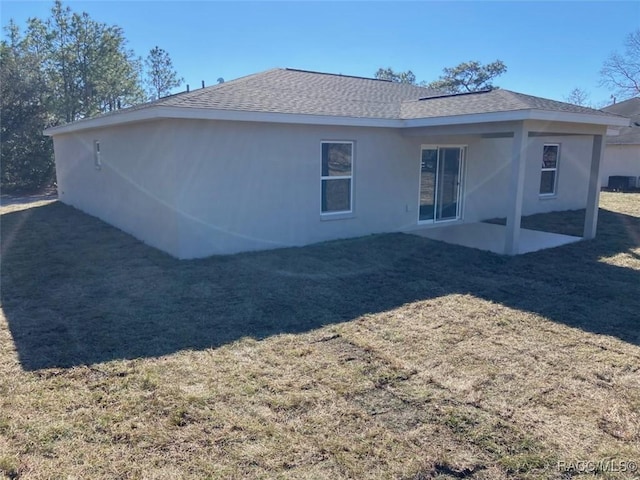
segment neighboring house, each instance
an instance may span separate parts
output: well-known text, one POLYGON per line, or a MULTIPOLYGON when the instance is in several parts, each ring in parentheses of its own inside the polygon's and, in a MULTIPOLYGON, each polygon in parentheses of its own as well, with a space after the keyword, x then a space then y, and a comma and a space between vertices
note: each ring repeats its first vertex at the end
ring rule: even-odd
POLYGON ((633 186, 640 188, 640 96, 605 107, 603 111, 631 118, 631 126, 621 128, 618 135, 607 136, 605 153, 601 170, 601 185, 616 187, 615 183, 609 186, 609 177, 614 176, 634 177, 633 186))
MULTIPOLYGON (((139 106, 46 130, 54 141, 59 198, 181 259, 297 245, 382 232, 444 232, 449 228, 471 225, 488 218, 507 217, 507 224, 491 242, 490 250, 510 254, 532 250, 522 243, 521 215, 587 207, 584 238, 593 238, 597 222, 598 176, 606 129, 628 125, 628 119, 595 110, 500 89, 460 95, 445 95, 417 86, 372 79, 288 69, 274 69, 207 88, 181 93, 139 106)), ((461 244, 475 239, 478 230, 456 231, 461 244)))

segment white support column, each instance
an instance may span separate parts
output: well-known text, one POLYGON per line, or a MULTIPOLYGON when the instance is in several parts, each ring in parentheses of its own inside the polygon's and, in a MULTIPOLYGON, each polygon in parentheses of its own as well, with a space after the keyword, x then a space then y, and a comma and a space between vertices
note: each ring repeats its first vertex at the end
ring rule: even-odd
POLYGON ((514 255, 518 254, 519 248, 520 232, 526 164, 528 137, 528 131, 523 121, 515 130, 512 146, 511 171, 508 192, 508 206, 506 226, 505 246, 504 253, 508 255, 514 255))
POLYGON ((585 239, 591 239, 595 238, 597 226, 600 188, 600 166, 604 149, 604 135, 594 135, 593 142, 589 181, 583 237, 585 239))

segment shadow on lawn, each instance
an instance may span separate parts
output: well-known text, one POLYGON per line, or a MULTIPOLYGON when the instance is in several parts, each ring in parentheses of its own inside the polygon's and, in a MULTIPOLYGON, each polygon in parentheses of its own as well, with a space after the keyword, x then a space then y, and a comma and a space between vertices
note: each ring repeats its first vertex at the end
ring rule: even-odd
MULTIPOLYGON (((28 370, 89 364, 111 360, 159 356, 185 349, 200 349, 219 346, 246 336, 261 338, 280 333, 297 333, 397 307, 406 303, 454 293, 469 294, 599 334, 611 335, 640 346, 640 272, 598 261, 640 245, 640 219, 601 209, 599 235, 596 240, 511 258, 401 234, 381 235, 296 248, 180 262, 97 220, 59 202, 39 207, 2 216, 2 304, 23 368, 28 370)), ((557 223, 579 222, 583 212, 562 213, 557 223)))

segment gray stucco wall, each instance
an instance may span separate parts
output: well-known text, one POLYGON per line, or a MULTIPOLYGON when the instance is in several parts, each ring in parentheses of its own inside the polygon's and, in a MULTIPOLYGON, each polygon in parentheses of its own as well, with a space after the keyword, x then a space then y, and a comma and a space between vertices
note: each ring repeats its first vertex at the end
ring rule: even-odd
POLYGON ((399 134, 391 130, 262 124, 185 121, 176 130, 185 144, 183 167, 175 179, 180 186, 180 250, 182 256, 195 256, 292 245, 302 245, 329 239, 357 236, 376 232, 400 230, 414 222, 412 212, 407 212, 405 206, 415 201, 407 187, 415 177, 415 166, 399 134), (346 218, 322 217, 320 213, 320 160, 322 140, 354 140, 353 214, 346 218), (186 145, 198 145, 197 152, 189 152, 186 145))
MULTIPOLYGON (((473 221, 506 215, 511 139, 474 136, 407 137, 395 129, 315 126, 193 120, 160 120, 150 122, 56 136, 54 140, 59 192, 62 201, 100 218, 152 245, 180 258, 189 258, 251 250, 303 245, 325 240, 386 232, 411 230, 417 226, 420 159, 420 145, 425 144, 467 144, 463 221, 473 221), (322 140, 349 140, 354 142, 353 189, 353 214, 334 219, 320 215, 320 161, 322 140), (94 165, 93 140, 100 140, 102 167, 98 171, 94 165)), ((569 136, 558 138, 529 138, 524 214, 585 207, 592 137, 569 136), (543 143, 562 144, 557 195, 554 199, 539 200, 538 192, 543 143)))
POLYGON ((53 137, 59 198, 63 202, 95 216, 135 236, 148 244, 176 255, 178 251, 177 218, 175 214, 177 184, 173 180, 175 176, 174 145, 168 126, 154 122, 134 126, 104 129, 99 132, 83 132, 53 137), (94 140, 100 140, 102 168, 97 170, 94 163, 94 140))
POLYGON ((593 136, 545 136, 530 138, 528 151, 526 178, 531 180, 525 183, 523 210, 523 216, 537 213, 585 208, 586 204, 593 142, 593 136), (560 144, 560 156, 558 164, 556 196, 551 197, 539 196, 541 167, 542 163, 543 147, 545 143, 560 144))
MULTIPOLYGON (((593 136, 536 136, 528 139, 525 181, 525 188, 523 196, 523 215, 584 208, 586 203, 593 136), (543 149, 544 144, 560 144, 560 155, 556 193, 553 197, 539 195, 540 180, 543 149)), ((440 145, 450 145, 461 144, 467 146, 464 185, 463 219, 467 222, 471 222, 506 216, 512 151, 512 138, 482 138, 478 136, 426 136, 419 139, 414 139, 412 150, 419 152, 421 144, 440 145)))

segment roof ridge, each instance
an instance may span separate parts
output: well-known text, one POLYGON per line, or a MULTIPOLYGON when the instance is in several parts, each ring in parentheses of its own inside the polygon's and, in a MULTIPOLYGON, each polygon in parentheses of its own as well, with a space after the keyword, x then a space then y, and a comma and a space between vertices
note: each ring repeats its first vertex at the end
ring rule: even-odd
POLYGON ((583 108, 587 110, 591 110, 600 111, 598 108, 586 107, 583 105, 576 105, 575 103, 571 103, 560 100, 557 100, 553 98, 539 97, 535 95, 530 95, 527 93, 515 92, 512 90, 508 90, 500 89, 503 91, 509 93, 512 97, 516 97, 519 101, 523 97, 537 99, 541 99, 550 102, 560 103, 564 105, 567 105, 571 107, 578 107, 583 108))
MULTIPOLYGON (((532 108, 529 104, 522 99, 520 93, 516 92, 506 89, 499 88, 495 90, 500 95, 504 97, 507 96, 512 100, 518 102, 523 109, 527 109, 532 108)), ((527 97, 536 98, 541 98, 543 97, 538 97, 527 95, 527 97)))
POLYGON ((635 96, 621 101, 617 101, 616 103, 611 104, 604 107, 602 108, 604 109, 621 105, 627 103, 640 101, 640 96, 635 96))
POLYGON ((502 89, 498 89, 511 95, 511 97, 524 104, 528 108, 536 108, 524 102, 523 97, 530 99, 537 100, 541 99, 547 101, 553 102, 559 104, 565 105, 574 108, 579 108, 585 110, 590 110, 595 112, 606 113, 606 114, 625 118, 626 116, 610 112, 607 112, 602 109, 595 108, 586 106, 573 104, 568 102, 544 97, 540 97, 528 94, 502 89))
POLYGON ((381 82, 385 84, 406 87, 427 92, 434 92, 434 90, 426 86, 415 83, 409 83, 395 82, 391 80, 360 76, 353 75, 349 75, 338 73, 324 72, 287 67, 280 70, 295 72, 306 73, 336 77, 357 79, 377 82, 381 82))
MULTIPOLYGON (((334 76, 359 79, 377 81, 391 83, 398 83, 391 80, 360 76, 331 73, 332 72, 322 72, 309 70, 292 68, 287 67, 282 70, 297 72, 323 75, 334 76)), ((418 85, 408 84, 414 86, 419 87, 418 85)))
POLYGON ((416 99, 419 101, 435 99, 452 97, 456 97, 470 95, 488 93, 492 92, 495 88, 490 88, 486 89, 468 92, 449 93, 445 93, 427 97, 416 99))
POLYGON ((279 68, 272 68, 267 70, 247 75, 218 83, 204 87, 187 90, 162 97, 151 102, 140 104, 140 106, 151 106, 151 104, 165 100, 174 98, 181 95, 192 94, 196 94, 203 91, 218 89, 223 87, 245 82, 251 78, 274 71, 283 70, 279 68))

